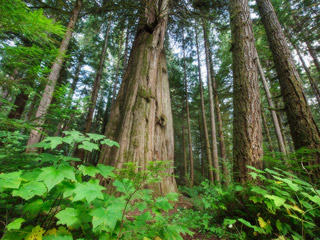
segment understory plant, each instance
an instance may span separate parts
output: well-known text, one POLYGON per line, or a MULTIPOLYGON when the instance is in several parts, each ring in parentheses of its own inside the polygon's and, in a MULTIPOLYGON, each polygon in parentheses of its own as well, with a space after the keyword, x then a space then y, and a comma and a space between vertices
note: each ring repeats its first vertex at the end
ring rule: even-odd
MULTIPOLYGON (((191 233, 185 225, 178 223, 174 217, 168 215, 168 211, 173 208, 173 204, 178 198, 178 194, 172 193, 166 196, 156 198, 152 196, 152 191, 145 188, 146 184, 155 183, 161 181, 163 170, 168 167, 168 162, 161 161, 157 162, 150 162, 146 170, 136 170, 137 166, 129 162, 124 169, 118 170, 102 164, 95 166, 74 163, 80 160, 66 155, 59 148, 60 144, 75 145, 88 151, 99 149, 99 145, 105 144, 111 147, 120 147, 117 143, 97 134, 90 134, 84 135, 76 131, 64 132, 65 137, 49 137, 36 145, 52 152, 39 154, 30 154, 35 158, 28 161, 34 161, 38 164, 31 163, 32 167, 16 169, 13 166, 0 174, 0 219, 2 239, 12 239, 17 240, 22 239, 31 240, 42 239, 46 240, 55 239, 154 239, 182 239, 180 233, 191 233), (104 182, 103 186, 99 182, 104 182)), ((2 154, 2 159, 6 159, 11 153, 2 154)))

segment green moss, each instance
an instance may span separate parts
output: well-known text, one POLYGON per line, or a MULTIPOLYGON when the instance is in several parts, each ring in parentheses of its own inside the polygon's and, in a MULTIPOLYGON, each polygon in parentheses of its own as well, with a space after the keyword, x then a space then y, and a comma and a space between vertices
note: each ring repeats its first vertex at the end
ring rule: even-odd
POLYGON ((151 89, 146 90, 146 89, 140 86, 138 92, 138 96, 145 99, 149 102, 152 99, 150 98, 154 98, 154 94, 153 96, 152 91, 151 89))
POLYGON ((161 126, 163 127, 166 126, 167 122, 167 118, 165 114, 162 113, 158 119, 157 118, 157 123, 161 126))

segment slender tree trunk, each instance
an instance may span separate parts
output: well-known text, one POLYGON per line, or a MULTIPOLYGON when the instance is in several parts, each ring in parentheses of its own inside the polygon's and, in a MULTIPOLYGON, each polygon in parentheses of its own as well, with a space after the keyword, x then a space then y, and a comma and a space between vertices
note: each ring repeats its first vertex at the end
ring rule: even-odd
MULTIPOLYGON (((67 30, 63 39, 60 46, 58 55, 52 67, 49 75, 47 84, 45 88, 38 108, 36 114, 36 123, 39 127, 31 131, 29 139, 27 145, 29 146, 39 142, 41 135, 42 127, 40 126, 44 123, 46 114, 49 108, 50 102, 51 102, 56 83, 58 79, 64 60, 64 55, 69 45, 72 36, 72 32, 75 25, 77 21, 81 8, 82 4, 82 0, 77 0, 76 4, 73 11, 72 15, 67 27, 67 30)), ((38 149, 31 147, 33 148, 27 148, 26 152, 34 152, 38 149)))
MULTIPOLYGON (((286 112, 292 137, 296 150, 305 147, 311 149, 320 149, 320 135, 319 130, 314 120, 304 95, 299 76, 288 46, 286 39, 271 3, 269 0, 256 0, 258 5, 259 12, 261 16, 263 24, 266 30, 268 40, 272 53, 280 83, 282 96, 284 100, 286 112)), ((309 162, 308 165, 312 165, 319 164, 320 160, 320 155, 314 155, 309 162)), ((317 167, 314 172, 315 177, 319 172, 319 167, 317 167)))
POLYGON ((216 134, 216 129, 215 118, 214 105, 212 89, 211 70, 210 72, 209 50, 206 26, 205 23, 204 18, 202 21, 204 36, 205 53, 206 57, 207 77, 207 81, 209 93, 210 116, 211 129, 212 147, 212 156, 214 171, 214 179, 219 185, 220 183, 220 171, 218 153, 217 143, 216 134))
POLYGON ((105 59, 107 50, 108 42, 108 38, 111 24, 111 20, 110 18, 105 34, 104 39, 104 43, 99 63, 98 71, 97 71, 91 94, 91 98, 88 111, 86 118, 85 128, 84 131, 85 133, 89 133, 91 129, 92 121, 98 95, 100 89, 100 85, 102 77, 104 67, 105 63, 105 59))
POLYGON ((205 166, 204 159, 205 161, 203 150, 203 140, 202 142, 203 137, 201 125, 201 121, 199 116, 198 121, 199 130, 200 138, 200 142, 199 140, 200 148, 200 158, 201 168, 202 178, 205 179, 205 166))
POLYGON ((74 77, 73 78, 70 88, 70 90, 68 94, 68 99, 71 100, 74 94, 77 84, 79 80, 80 74, 84 59, 84 55, 82 54, 81 54, 78 60, 78 62, 74 77))
POLYGON ((275 154, 274 151, 271 137, 269 129, 267 123, 263 110, 261 110, 261 114, 264 128, 266 133, 269 144, 269 150, 271 153, 273 158, 275 158, 275 154))
POLYGON ((184 70, 184 78, 185 92, 186 110, 187 118, 188 136, 189 151, 190 167, 190 186, 192 187, 194 183, 194 161, 193 156, 192 139, 191 135, 190 118, 189 106, 188 99, 189 99, 188 94, 187 75, 186 68, 186 64, 185 47, 183 42, 183 46, 184 70))
POLYGON ((273 102, 271 93, 270 93, 268 84, 265 78, 265 76, 258 56, 257 55, 256 62, 257 60, 257 65, 262 83, 264 88, 269 106, 270 111, 271 113, 272 119, 274 126, 280 152, 286 155, 286 149, 283 137, 281 131, 278 118, 276 113, 274 104, 273 102))
POLYGON ((196 36, 197 58, 198 62, 198 72, 199 84, 200 92, 201 106, 202 118, 204 131, 205 143, 206 153, 208 161, 209 167, 209 177, 211 182, 213 183, 214 181, 213 173, 212 168, 213 167, 212 163, 212 159, 211 148, 208 134, 207 119, 206 121, 205 109, 203 93, 203 86, 201 74, 201 68, 199 48, 198 36, 198 32, 195 28, 196 36))
POLYGON ((313 47, 310 42, 306 39, 305 38, 305 42, 307 46, 309 52, 313 59, 315 65, 318 72, 320 73, 320 64, 316 53, 313 47))
POLYGON ((257 54, 256 52, 248 2, 247 0, 230 0, 230 16, 232 40, 232 48, 234 88, 233 98, 234 104, 233 139, 234 176, 235 181, 242 183, 252 179, 249 173, 251 171, 245 166, 249 165, 259 169, 262 168, 262 161, 261 159, 263 155, 260 101, 258 77, 258 71, 255 59, 257 54))
POLYGON ((207 42, 208 46, 210 70, 211 78, 213 93, 214 103, 216 116, 217 120, 218 128, 219 143, 221 158, 223 162, 222 166, 223 170, 224 180, 224 186, 228 186, 230 182, 229 175, 225 145, 224 135, 223 132, 223 124, 221 114, 219 98, 216 84, 216 80, 213 65, 212 53, 210 43, 210 42, 207 38, 207 42))
POLYGON ((184 175, 185 183, 187 183, 188 177, 188 167, 186 154, 185 139, 185 130, 184 123, 182 123, 182 148, 183 154, 184 170, 184 175))
POLYGON ((25 122, 31 121, 30 120, 33 114, 35 106, 36 106, 36 103, 38 99, 38 95, 36 93, 31 101, 31 103, 27 113, 25 117, 25 122))
POLYGON ((13 119, 20 119, 23 113, 28 100, 29 94, 24 93, 26 92, 21 91, 16 98, 14 103, 15 107, 12 108, 8 116, 8 118, 13 119))
POLYGON ((299 50, 296 45, 293 44, 293 46, 296 51, 301 62, 309 80, 311 88, 313 89, 315 95, 319 105, 320 107, 320 92, 314 79, 302 56, 299 50))
POLYGON ((116 98, 116 91, 118 83, 119 73, 120 64, 121 60, 120 58, 122 50, 122 43, 123 37, 123 33, 122 31, 121 37, 119 41, 118 51, 117 60, 117 66, 115 80, 113 90, 112 104, 111 104, 112 106, 116 98))
MULTIPOLYGON (((134 41, 125 75, 115 102, 111 109, 110 117, 106 129, 105 135, 109 138, 116 141, 120 144, 120 148, 104 146, 101 151, 99 162, 105 164, 109 164, 118 168, 125 167, 124 163, 128 162, 132 162, 141 167, 140 170, 145 170, 147 165, 151 161, 161 161, 159 160, 173 161, 174 157, 174 139, 170 95, 166 63, 164 44, 164 40, 167 22, 168 6, 168 0, 159 1, 159 4, 154 4, 153 0, 146 2, 146 10, 143 18, 142 14, 141 16, 139 27, 134 41)), ((170 192, 176 192, 177 190, 175 179, 171 174, 173 174, 173 164, 167 168, 166 173, 171 175, 163 178, 161 183, 150 184, 148 187, 153 190, 155 195, 164 195, 170 192)))

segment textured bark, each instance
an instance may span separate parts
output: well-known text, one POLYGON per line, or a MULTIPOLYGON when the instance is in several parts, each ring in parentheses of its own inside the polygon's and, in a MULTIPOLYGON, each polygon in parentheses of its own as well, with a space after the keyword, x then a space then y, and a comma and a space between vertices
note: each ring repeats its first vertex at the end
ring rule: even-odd
MULTIPOLYGON (((119 168, 125 167, 124 163, 132 162, 141 167, 141 170, 145 170, 148 162, 164 160, 174 161, 174 142, 172 117, 170 96, 165 54, 164 49, 164 40, 167 22, 168 6, 168 0, 163 0, 157 5, 150 1, 146 8, 145 17, 140 19, 140 26, 138 30, 134 41, 125 75, 115 102, 112 107, 109 120, 106 129, 105 136, 120 143, 120 148, 103 146, 99 162, 105 164, 109 164, 119 168)), ((147 187, 153 190, 155 195, 163 195, 168 193, 177 191, 175 179, 172 175, 162 179, 162 182, 153 184, 147 187)), ((168 167, 166 173, 173 174, 173 164, 168 167)))
POLYGON ((28 100, 28 97, 29 95, 25 93, 23 91, 19 93, 16 98, 14 104, 17 107, 13 107, 10 112, 8 116, 8 118, 15 119, 20 119, 23 113, 28 100))
POLYGON ((125 72, 127 67, 128 50, 129 36, 129 25, 126 30, 126 34, 125 47, 124 51, 123 66, 123 76, 125 72))
POLYGON ((201 107, 202 119, 204 132, 205 142, 206 153, 208 161, 209 167, 209 177, 211 182, 214 182, 214 180, 212 168, 212 158, 211 149, 208 132, 207 122, 205 113, 205 109, 203 93, 203 84, 201 74, 201 69, 200 56, 199 49, 198 34, 197 29, 195 29, 196 35, 197 58, 198 64, 198 71, 199 85, 200 91, 201 107))
POLYGON ((234 110, 233 133, 233 148, 234 170, 234 177, 236 182, 244 183, 252 178, 249 174, 250 170, 246 166, 252 166, 258 169, 262 167, 262 159, 263 154, 260 102, 258 78, 258 71, 255 59, 256 57, 256 52, 252 28, 252 22, 250 16, 250 11, 247 0, 230 0, 230 16, 232 40, 233 75, 234 82, 233 86, 234 90, 234 110))
POLYGON ((280 152, 286 155, 287 154, 284 140, 282 135, 280 126, 278 118, 275 109, 274 111, 275 108, 269 88, 267 81, 266 81, 264 73, 258 56, 257 55, 256 62, 257 60, 257 65, 262 83, 266 94, 267 100, 269 105, 273 123, 274 125, 275 131, 277 138, 279 148, 280 152))
MULTIPOLYGON (((299 76, 282 29, 272 6, 269 0, 256 0, 258 5, 259 12, 261 16, 263 24, 266 30, 268 40, 275 64, 279 80, 283 99, 291 133, 294 144, 296 150, 303 147, 306 147, 311 149, 320 148, 320 136, 318 128, 314 120, 304 95, 299 76)), ((311 160, 310 165, 313 164, 311 160)), ((317 160, 319 161, 319 156, 317 160)))
POLYGON ((269 145, 269 150, 271 153, 273 158, 275 158, 275 154, 274 151, 271 137, 269 129, 267 123, 263 110, 261 110, 261 114, 264 128, 266 133, 269 145))
POLYGON ((192 187, 194 183, 194 163, 193 156, 192 139, 191 135, 190 116, 189 108, 188 95, 187 74, 186 69, 186 61, 185 50, 185 46, 183 46, 183 55, 184 61, 183 59, 184 67, 184 79, 185 95, 186 109, 187 119, 188 137, 189 152, 190 168, 190 186, 192 187))
MULTIPOLYGON (((52 66, 51 71, 49 75, 47 84, 45 88, 38 108, 36 114, 36 123, 39 127, 35 129, 31 130, 31 131, 27 145, 29 146, 39 142, 41 135, 42 128, 41 125, 45 122, 45 117, 49 108, 52 98, 56 83, 59 77, 60 72, 64 61, 64 54, 67 50, 72 36, 72 32, 75 25, 77 21, 81 8, 82 4, 82 0, 77 0, 76 4, 73 11, 72 15, 67 27, 67 30, 59 48, 58 56, 52 66)), ((38 150, 35 148, 27 148, 26 152, 34 152, 38 150)))
POLYGON ((104 43, 99 62, 99 66, 96 75, 94 83, 92 89, 91 98, 88 111, 86 118, 85 128, 83 132, 88 133, 90 132, 93 118, 93 116, 97 100, 99 91, 100 89, 100 85, 104 67, 105 63, 105 59, 107 50, 108 42, 109 31, 110 31, 111 20, 110 18, 105 34, 104 39, 104 43))
POLYGON ((212 150, 212 159, 214 170, 214 181, 216 181, 219 185, 220 181, 220 171, 218 153, 217 143, 216 132, 215 113, 214 108, 214 103, 213 98, 211 74, 210 63, 210 58, 207 33, 205 21, 203 18, 202 22, 204 37, 205 53, 206 57, 207 77, 207 81, 209 93, 210 116, 211 130, 212 150))
POLYGON ((211 42, 207 41, 208 42, 210 71, 213 92, 213 96, 215 109, 216 116, 218 129, 219 143, 220 153, 222 161, 222 166, 224 178, 224 185, 228 186, 230 182, 229 175, 229 170, 227 164, 227 160, 223 130, 223 124, 221 114, 219 98, 216 84, 216 80, 213 66, 213 62, 210 43, 211 42))

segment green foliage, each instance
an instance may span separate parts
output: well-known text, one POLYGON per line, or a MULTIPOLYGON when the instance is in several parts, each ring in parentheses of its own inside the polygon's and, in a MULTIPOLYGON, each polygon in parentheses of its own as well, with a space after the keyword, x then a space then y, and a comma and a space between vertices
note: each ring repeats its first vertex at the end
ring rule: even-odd
MULTIPOLYGON (((137 167, 133 163, 128 163, 125 169, 117 170, 110 166, 101 165, 93 166, 80 165, 75 167, 70 164, 70 159, 62 155, 60 151, 55 154, 41 153, 37 159, 46 159, 45 166, 40 166, 25 170, 14 171, 0 174, 0 188, 1 200, 0 205, 1 221, 6 224, 3 239, 71 239, 75 238, 96 239, 152 239, 156 237, 163 239, 182 239, 180 232, 190 232, 186 225, 178 224, 177 220, 166 213, 173 208, 173 202, 178 199, 178 194, 169 194, 164 197, 154 198, 151 191, 144 188, 146 184, 158 183, 163 176, 162 172, 167 168, 167 162, 151 162, 145 171, 137 171, 137 167), (102 186, 99 182, 109 183, 102 186)), ((63 137, 48 137, 37 146, 54 151, 61 144, 74 144, 78 143, 87 146, 105 144, 112 146, 120 146, 111 140, 106 141, 102 135, 92 134, 84 135, 75 131, 70 131, 63 137)))

